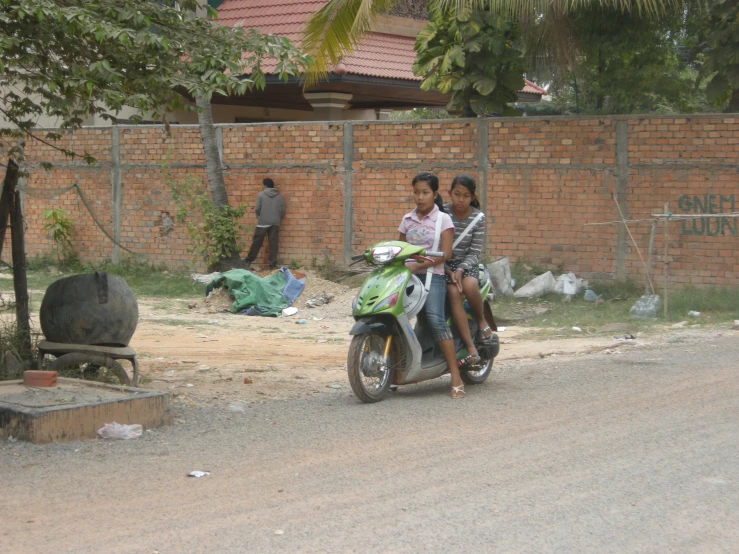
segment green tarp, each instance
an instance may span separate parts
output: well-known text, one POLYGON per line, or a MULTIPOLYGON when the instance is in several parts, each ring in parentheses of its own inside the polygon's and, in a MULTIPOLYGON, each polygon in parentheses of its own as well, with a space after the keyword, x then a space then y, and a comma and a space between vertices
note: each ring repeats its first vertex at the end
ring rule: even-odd
POLYGON ((240 269, 235 269, 220 274, 206 285, 206 296, 216 287, 225 287, 229 293, 235 300, 230 310, 233 313, 239 313, 251 307, 257 307, 260 315, 277 315, 285 308, 289 306, 289 302, 282 293, 287 283, 282 271, 274 273, 262 278, 251 272, 240 269))

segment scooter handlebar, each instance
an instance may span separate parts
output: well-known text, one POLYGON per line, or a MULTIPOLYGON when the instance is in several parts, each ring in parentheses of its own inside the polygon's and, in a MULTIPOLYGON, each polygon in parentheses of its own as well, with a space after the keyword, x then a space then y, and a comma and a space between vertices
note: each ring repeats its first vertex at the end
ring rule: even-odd
POLYGON ((431 257, 437 257, 444 258, 445 256, 444 252, 426 251, 424 256, 431 257))

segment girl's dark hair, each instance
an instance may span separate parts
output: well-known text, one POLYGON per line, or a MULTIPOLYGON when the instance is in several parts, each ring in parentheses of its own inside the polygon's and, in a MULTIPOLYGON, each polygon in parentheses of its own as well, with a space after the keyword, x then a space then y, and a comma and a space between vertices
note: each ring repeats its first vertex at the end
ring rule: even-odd
MULTIPOLYGON (((412 185, 413 186, 419 182, 426 182, 429 186, 430 189, 434 192, 439 192, 439 182, 438 177, 430 173, 419 173, 413 178, 412 185)), ((444 211, 443 202, 440 194, 436 195, 435 202, 440 211, 444 211)))
POLYGON ((473 199, 470 203, 471 206, 477 209, 480 209, 480 204, 475 194, 476 190, 476 183, 474 179, 470 176, 465 174, 460 174, 454 178, 451 185, 450 194, 456 185, 460 185, 463 186, 469 190, 473 197, 473 199))

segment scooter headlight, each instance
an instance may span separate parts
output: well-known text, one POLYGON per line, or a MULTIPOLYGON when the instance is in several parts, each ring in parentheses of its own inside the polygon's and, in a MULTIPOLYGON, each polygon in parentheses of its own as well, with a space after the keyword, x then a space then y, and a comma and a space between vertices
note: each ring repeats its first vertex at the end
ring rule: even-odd
POLYGON ((395 246, 384 246, 380 247, 376 247, 372 249, 372 256, 375 262, 380 263, 385 263, 391 260, 399 254, 401 250, 401 247, 395 246))

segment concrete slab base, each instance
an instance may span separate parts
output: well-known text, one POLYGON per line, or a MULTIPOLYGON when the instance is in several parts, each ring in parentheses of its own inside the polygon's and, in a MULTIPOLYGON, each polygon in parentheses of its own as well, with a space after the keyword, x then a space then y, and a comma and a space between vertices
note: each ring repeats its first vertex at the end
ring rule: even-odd
POLYGON ((145 429, 159 427, 168 423, 169 393, 131 387, 110 385, 77 379, 59 378, 56 387, 26 387, 21 380, 0 382, 0 439, 6 439, 10 436, 38 444, 53 442, 97 438, 96 431, 106 423, 139 424, 145 429))

